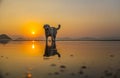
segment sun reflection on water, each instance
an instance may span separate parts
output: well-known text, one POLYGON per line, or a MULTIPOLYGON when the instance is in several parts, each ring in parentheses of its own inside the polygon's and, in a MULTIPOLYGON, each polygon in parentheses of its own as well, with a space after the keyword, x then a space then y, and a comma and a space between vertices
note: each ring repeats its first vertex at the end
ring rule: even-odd
POLYGON ((35 45, 33 40, 32 43, 32 49, 35 49, 35 45))
POLYGON ((36 48, 35 47, 34 43, 33 45, 32 43, 32 49, 36 48))
POLYGON ((44 51, 44 46, 42 42, 39 42, 39 43, 36 41, 30 41, 32 42, 27 42, 24 44, 22 45, 24 45, 22 49, 25 54, 25 55, 30 56, 42 56, 44 51))

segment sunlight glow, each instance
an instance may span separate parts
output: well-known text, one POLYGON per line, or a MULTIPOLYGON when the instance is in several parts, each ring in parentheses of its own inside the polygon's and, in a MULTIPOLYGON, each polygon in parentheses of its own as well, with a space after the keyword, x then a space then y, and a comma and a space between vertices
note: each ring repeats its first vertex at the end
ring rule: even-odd
POLYGON ((32 43, 32 49, 36 48, 35 47, 34 43, 33 45, 32 43))
POLYGON ((37 22, 33 22, 29 21, 31 22, 27 22, 24 24, 23 25, 21 28, 21 31, 23 35, 29 37, 33 37, 34 34, 34 37, 37 36, 42 36, 44 32, 43 27, 43 25, 42 25, 37 22))
POLYGON ((41 58, 44 54, 44 49, 45 45, 44 47, 44 42, 36 43, 36 41, 32 41, 30 42, 29 41, 25 42, 26 43, 22 46, 24 47, 21 47, 21 50, 24 50, 23 53, 24 54, 27 56, 41 56, 41 58))
POLYGON ((35 33, 36 32, 32 32, 33 36, 35 33))

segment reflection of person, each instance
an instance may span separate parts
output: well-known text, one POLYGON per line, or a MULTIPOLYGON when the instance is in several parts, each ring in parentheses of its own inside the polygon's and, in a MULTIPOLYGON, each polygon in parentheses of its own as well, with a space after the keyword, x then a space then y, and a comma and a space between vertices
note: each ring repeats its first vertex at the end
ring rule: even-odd
POLYGON ((45 53, 44 52, 44 57, 48 57, 56 55, 58 55, 58 57, 62 57, 61 56, 57 51, 56 47, 56 43, 55 42, 51 42, 51 45, 47 45, 49 44, 46 42, 45 53))

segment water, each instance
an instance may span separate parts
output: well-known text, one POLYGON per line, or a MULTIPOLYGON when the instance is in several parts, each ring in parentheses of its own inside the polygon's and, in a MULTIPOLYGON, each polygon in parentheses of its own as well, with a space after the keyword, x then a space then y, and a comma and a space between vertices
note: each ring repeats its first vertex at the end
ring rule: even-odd
POLYGON ((4 44, 0 44, 0 78, 68 78, 66 77, 73 78, 120 78, 120 42, 118 41, 58 41, 58 42, 51 44, 49 41, 48 45, 43 41, 14 41, 4 44))

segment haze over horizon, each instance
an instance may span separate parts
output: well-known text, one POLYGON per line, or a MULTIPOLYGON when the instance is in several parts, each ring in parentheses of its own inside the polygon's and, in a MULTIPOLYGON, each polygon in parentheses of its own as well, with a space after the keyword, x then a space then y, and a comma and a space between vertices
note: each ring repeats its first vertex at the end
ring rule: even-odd
POLYGON ((43 26, 45 24, 49 24, 53 26, 57 27, 58 24, 62 24, 60 25, 62 26, 60 30, 58 30, 58 37, 81 38, 79 37, 111 37, 120 38, 120 0, 0 0, 0 34, 8 34, 12 36, 20 35, 21 36, 32 36, 31 33, 32 32, 34 31, 36 35, 37 36, 44 37, 43 26))

